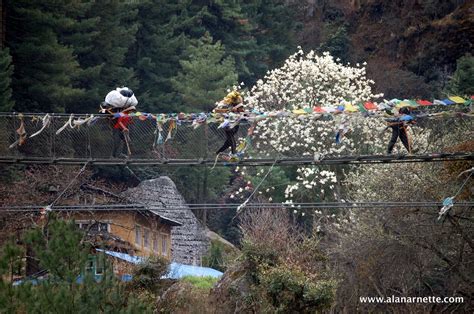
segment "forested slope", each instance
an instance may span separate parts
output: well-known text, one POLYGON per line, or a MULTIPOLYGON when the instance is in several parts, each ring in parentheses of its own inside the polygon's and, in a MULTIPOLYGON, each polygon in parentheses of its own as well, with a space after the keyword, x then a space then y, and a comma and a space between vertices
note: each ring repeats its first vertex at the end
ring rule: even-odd
POLYGON ((344 62, 360 63, 367 61, 368 75, 376 81, 376 89, 390 97, 438 96, 442 91, 459 58, 472 50, 474 14, 472 1, 325 1, 321 0, 289 1, 242 0, 238 1, 203 1, 187 0, 176 3, 162 0, 150 0, 119 2, 61 2, 48 0, 40 3, 20 0, 3 2, 6 34, 1 61, 2 111, 36 111, 95 112, 104 95, 111 89, 120 85, 130 86, 137 94, 142 110, 155 112, 192 111, 209 110, 230 85, 243 82, 249 87, 269 70, 279 65, 300 45, 306 50, 329 51, 344 62), (13 90, 13 102, 9 101, 11 91, 9 85, 13 90))

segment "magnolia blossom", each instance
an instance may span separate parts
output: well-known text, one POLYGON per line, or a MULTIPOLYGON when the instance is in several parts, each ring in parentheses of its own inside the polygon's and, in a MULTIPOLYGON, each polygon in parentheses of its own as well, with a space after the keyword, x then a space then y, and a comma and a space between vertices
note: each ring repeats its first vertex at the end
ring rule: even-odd
POLYGON ((301 47, 298 52, 288 58, 281 68, 269 71, 263 80, 258 80, 256 84, 246 96, 246 103, 252 107, 263 111, 273 109, 296 109, 304 106, 323 105, 337 105, 342 99, 355 102, 365 101, 382 96, 373 94, 370 84, 373 81, 366 79, 366 68, 361 66, 351 67, 339 63, 327 52, 319 57, 313 50, 305 55, 301 47))
MULTIPOLYGON (((365 67, 359 65, 353 67, 339 63, 328 53, 318 56, 313 50, 306 54, 300 48, 298 52, 288 58, 282 67, 268 72, 264 79, 258 80, 255 86, 245 94, 246 105, 253 109, 260 111, 291 110, 317 106, 333 106, 349 101, 354 103, 372 100, 382 95, 373 94, 371 86, 374 82, 366 78, 366 72, 365 67)), ((378 139, 374 137, 373 131, 379 127, 380 121, 375 119, 365 118, 360 115, 342 116, 332 119, 315 114, 297 116, 293 115, 279 118, 266 119, 259 122, 254 132, 256 150, 265 156, 310 156, 347 155, 355 153, 357 147, 370 141, 370 152, 381 152, 385 145, 382 138, 378 139), (355 136, 348 135, 340 144, 335 142, 335 133, 341 123, 349 124, 355 136)), ((317 167, 302 166, 297 170, 298 174, 296 182, 287 186, 285 193, 286 199, 293 199, 296 193, 306 190, 317 190, 321 192, 334 189, 337 178, 335 172, 317 167)))

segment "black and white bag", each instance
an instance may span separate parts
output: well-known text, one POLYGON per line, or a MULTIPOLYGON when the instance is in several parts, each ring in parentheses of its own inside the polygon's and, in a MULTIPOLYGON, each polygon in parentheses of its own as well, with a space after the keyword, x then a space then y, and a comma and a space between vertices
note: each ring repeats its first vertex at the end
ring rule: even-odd
POLYGON ((122 87, 120 88, 116 88, 116 90, 111 91, 106 95, 105 100, 105 105, 109 107, 120 109, 125 109, 137 105, 138 101, 134 94, 132 90, 126 87, 122 87))

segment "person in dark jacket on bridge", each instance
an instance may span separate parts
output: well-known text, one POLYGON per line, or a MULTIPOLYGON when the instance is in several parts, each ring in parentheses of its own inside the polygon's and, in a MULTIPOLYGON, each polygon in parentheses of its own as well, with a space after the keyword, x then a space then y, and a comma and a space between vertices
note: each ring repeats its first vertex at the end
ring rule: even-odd
POLYGON ((411 122, 411 116, 409 116, 410 110, 406 107, 404 107, 399 110, 399 116, 394 119, 387 119, 387 126, 392 129, 392 133, 391 138, 388 145, 387 153, 391 155, 394 147, 399 137, 409 154, 412 150, 411 140, 407 132, 407 128, 408 128, 407 124, 411 122), (404 119, 408 116, 410 119, 404 119))
MULTIPOLYGON (((233 91, 228 94, 218 105, 214 110, 214 112, 219 113, 227 113, 231 112, 234 113, 243 112, 243 99, 239 92, 233 91)), ((218 155, 226 150, 226 149, 231 148, 231 152, 234 156, 237 153, 236 148, 237 145, 235 137, 239 129, 239 125, 232 126, 232 124, 227 121, 223 127, 226 137, 224 144, 219 149, 216 153, 218 155)))

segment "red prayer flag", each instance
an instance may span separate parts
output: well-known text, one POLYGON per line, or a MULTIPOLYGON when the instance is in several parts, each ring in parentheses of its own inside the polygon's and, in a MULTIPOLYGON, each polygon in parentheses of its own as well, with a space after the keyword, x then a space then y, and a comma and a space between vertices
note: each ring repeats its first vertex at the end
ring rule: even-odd
POLYGON ((425 100, 418 100, 417 103, 422 106, 427 106, 432 105, 434 104, 429 101, 425 100))
POLYGON ((321 107, 315 106, 317 107, 314 107, 313 111, 317 113, 325 113, 324 109, 321 108, 321 107))
POLYGON ((377 107, 374 103, 370 102, 365 102, 364 104, 364 108, 367 110, 376 110, 377 108, 377 107))

